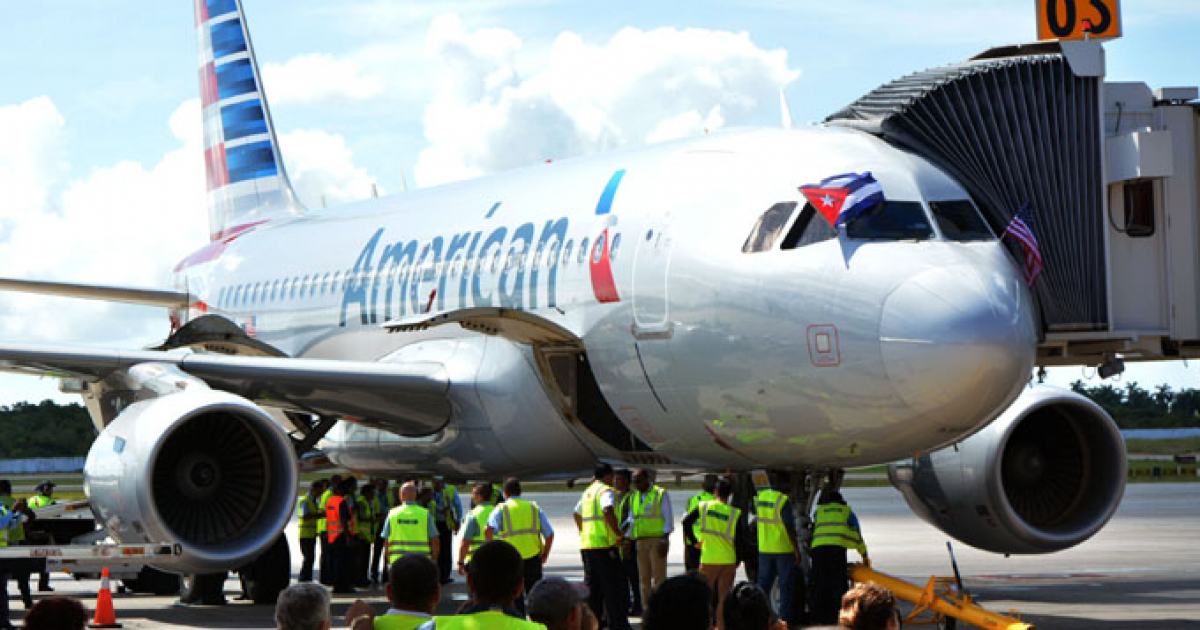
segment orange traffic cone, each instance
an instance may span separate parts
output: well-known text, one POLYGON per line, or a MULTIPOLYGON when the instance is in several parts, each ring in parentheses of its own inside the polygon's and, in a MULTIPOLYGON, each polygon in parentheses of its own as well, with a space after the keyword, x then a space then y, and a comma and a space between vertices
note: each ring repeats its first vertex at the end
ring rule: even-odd
POLYGON ((101 584, 97 599, 95 618, 89 625, 90 628, 121 628, 122 624, 116 622, 116 620, 109 579, 109 571, 106 566, 102 572, 101 584))

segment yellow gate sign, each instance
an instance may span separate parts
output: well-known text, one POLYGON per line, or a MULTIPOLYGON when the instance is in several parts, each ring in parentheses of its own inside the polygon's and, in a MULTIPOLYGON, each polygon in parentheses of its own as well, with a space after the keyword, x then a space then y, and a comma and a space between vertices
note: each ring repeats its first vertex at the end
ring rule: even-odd
POLYGON ((1083 39, 1087 35, 1093 38, 1116 38, 1121 36, 1120 5, 1119 0, 1036 0, 1037 10, 1038 40, 1062 40, 1083 39))

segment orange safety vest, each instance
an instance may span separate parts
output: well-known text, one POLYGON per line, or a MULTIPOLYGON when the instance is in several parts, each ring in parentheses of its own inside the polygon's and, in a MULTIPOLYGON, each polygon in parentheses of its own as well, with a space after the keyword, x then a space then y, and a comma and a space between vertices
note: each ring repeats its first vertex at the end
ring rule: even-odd
POLYGON ((356 530, 355 521, 352 514, 348 523, 343 526, 340 515, 340 507, 345 501, 345 497, 341 495, 334 495, 327 501, 326 508, 326 531, 329 543, 335 542, 340 534, 347 531, 351 537, 357 534, 356 530))

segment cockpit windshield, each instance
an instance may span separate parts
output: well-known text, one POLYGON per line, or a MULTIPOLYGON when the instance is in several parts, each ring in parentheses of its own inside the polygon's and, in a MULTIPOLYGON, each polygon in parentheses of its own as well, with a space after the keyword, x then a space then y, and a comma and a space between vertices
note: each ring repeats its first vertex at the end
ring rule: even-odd
POLYGON ((986 223, 973 204, 967 199, 960 200, 934 201, 929 203, 931 209, 940 231, 945 239, 955 241, 966 241, 993 240, 994 236, 986 223))
POLYGON ((886 200, 883 204, 878 204, 846 224, 846 233, 849 238, 868 240, 923 240, 932 238, 934 233, 922 206, 919 202, 886 200))

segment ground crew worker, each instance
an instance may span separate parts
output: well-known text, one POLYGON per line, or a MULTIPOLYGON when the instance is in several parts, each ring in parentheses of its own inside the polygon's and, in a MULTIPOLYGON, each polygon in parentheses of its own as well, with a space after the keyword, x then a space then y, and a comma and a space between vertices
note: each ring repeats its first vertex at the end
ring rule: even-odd
POLYGON ((355 500, 355 515, 358 526, 356 543, 354 551, 354 582, 356 586, 368 586, 370 582, 369 570, 371 550, 375 537, 375 526, 376 516, 374 504, 374 497, 375 487, 369 483, 365 483, 355 500))
POLYGON ((353 548, 357 530, 352 503, 355 489, 353 477, 341 481, 335 493, 326 503, 326 534, 330 556, 329 568, 333 585, 333 592, 337 594, 353 594, 353 548))
MULTIPOLYGON (((371 481, 375 488, 373 504, 373 508, 375 515, 371 556, 371 583, 378 583, 380 576, 379 566, 382 552, 386 545, 381 533, 388 514, 393 506, 389 493, 388 481, 383 478, 376 478, 371 481)), ((388 570, 386 563, 384 568, 385 580, 388 570)))
POLYGON ((554 531, 544 513, 536 504, 520 498, 522 492, 519 479, 509 477, 504 484, 505 502, 495 508, 489 517, 485 533, 486 540, 498 538, 511 544, 522 555, 524 592, 516 598, 514 605, 517 611, 525 615, 525 595, 542 577, 544 564, 549 556, 554 538, 554 531))
MULTIPOLYGON (((29 572, 25 570, 14 570, 9 574, 16 583, 23 603, 27 610, 33 606, 29 583, 29 572)), ((10 480, 0 480, 0 501, 7 510, 12 511, 17 501, 12 495, 12 488, 10 480)), ((26 546, 28 542, 25 537, 25 524, 23 523, 8 531, 7 544, 11 546, 26 546)))
POLYGON ((629 515, 626 527, 635 543, 641 602, 648 602, 650 593, 665 581, 667 556, 669 551, 669 536, 673 530, 673 521, 670 500, 664 489, 657 485, 651 485, 650 474, 646 469, 638 469, 632 478, 635 489, 631 494, 629 515))
POLYGON ((615 509, 618 522, 622 525, 622 530, 625 535, 625 540, 619 550, 622 569, 631 604, 629 613, 639 617, 642 613, 642 599, 640 593, 636 550, 633 541, 629 536, 627 525, 630 513, 630 502, 632 494, 631 471, 627 469, 619 469, 614 472, 614 495, 616 503, 615 509))
POLYGON ((484 543, 475 553, 467 573, 467 583, 471 596, 470 603, 454 616, 435 616, 432 621, 420 626, 420 630, 546 630, 543 625, 525 620, 513 607, 513 601, 523 592, 522 563, 520 555, 511 544, 497 539, 484 543))
POLYGON ((427 555, 436 561, 440 550, 439 536, 429 511, 417 503, 417 488, 415 483, 407 482, 402 485, 400 492, 401 505, 390 510, 381 535, 388 541, 387 562, 389 566, 402 556, 408 554, 416 554, 427 555))
POLYGON ((308 492, 300 496, 297 507, 298 534, 299 544, 303 559, 301 569, 298 578, 299 582, 308 582, 312 580, 317 534, 317 525, 321 515, 318 509, 320 498, 325 489, 325 481, 317 480, 311 484, 308 492))
POLYGON ((362 612, 347 612, 349 630, 412 630, 431 620, 432 614, 440 600, 439 570, 433 560, 426 555, 410 554, 400 558, 390 566, 385 591, 390 608, 384 615, 375 616, 369 605, 361 607, 362 612))
MULTIPOLYGON (((32 517, 32 511, 28 508, 26 500, 22 499, 14 501, 11 511, 4 505, 0 503, 0 547, 8 547, 8 534, 22 525, 22 519, 26 516, 32 517)), ((8 580, 8 573, 0 568, 0 629, 14 627, 9 619, 9 608, 7 584, 8 580)))
POLYGON ((606 625, 609 630, 629 630, 628 611, 628 589, 623 577, 618 550, 624 539, 615 511, 615 497, 611 484, 613 480, 613 468, 605 462, 595 467, 593 483, 585 490, 575 509, 574 519, 580 532, 580 545, 585 574, 585 581, 589 591, 589 607, 598 619, 606 616, 606 625))
MULTIPOLYGON (((452 484, 446 484, 441 477, 437 477, 432 481, 433 497, 432 510, 440 540, 452 541, 452 533, 457 533, 460 517, 462 513, 461 501, 458 496, 456 487, 452 484)), ((441 582, 445 584, 452 581, 451 576, 452 557, 451 548, 448 544, 443 553, 438 555, 438 563, 441 574, 441 582)))
MULTIPOLYGON (((36 509, 56 504, 56 500, 52 499, 53 489, 57 485, 47 479, 35 487, 35 496, 29 499, 28 504, 31 509, 36 509)), ((51 592, 54 590, 49 583, 50 576, 48 571, 39 572, 38 592, 51 592)), ((52 545, 57 541, 51 540, 52 545)), ((23 533, 23 525, 21 529, 23 533)))
POLYGON ((320 582, 328 587, 333 585, 333 573, 329 565, 327 527, 325 516, 329 499, 333 496, 342 479, 340 475, 335 474, 327 481, 325 490, 322 494, 318 506, 318 510, 322 517, 318 519, 317 531, 320 542, 320 558, 319 562, 320 572, 320 582))
POLYGON ((699 572, 707 578, 716 598, 716 618, 718 628, 724 628, 723 611, 724 599, 732 587, 738 564, 736 548, 740 510, 730 505, 732 482, 726 478, 719 478, 715 488, 716 500, 703 502, 683 519, 684 534, 689 544, 699 544, 701 552, 699 572), (699 541, 690 535, 691 525, 699 523, 699 541))
POLYGON ((782 486, 776 473, 769 473, 770 486, 758 492, 755 501, 755 515, 758 550, 758 586, 766 593, 770 594, 777 576, 780 583, 780 618, 790 624, 800 623, 799 616, 793 613, 793 602, 798 584, 803 591, 802 559, 793 510, 787 495, 777 489, 782 486))
POLYGON ((470 561, 472 555, 486 540, 486 532, 488 520, 496 507, 492 500, 492 493, 493 485, 488 483, 477 483, 472 490, 472 510, 465 516, 462 527, 463 535, 460 544, 457 567, 459 575, 466 575, 466 566, 470 561))
POLYGON ((810 608, 812 622, 818 624, 837 624, 842 597, 848 589, 846 549, 856 549, 865 563, 869 563, 866 547, 861 535, 858 520, 839 492, 826 490, 822 493, 815 516, 811 552, 813 576, 813 601, 810 608))
MULTIPOLYGON (((685 514, 689 514, 697 509, 700 503, 716 499, 714 492, 718 477, 712 473, 704 476, 702 484, 702 491, 698 494, 691 497, 687 505, 685 514)), ((684 547, 684 555, 685 571, 695 571, 699 569, 701 553, 700 549, 689 544, 684 547)), ((692 535, 694 539, 699 537, 699 532, 692 527, 692 535)))

